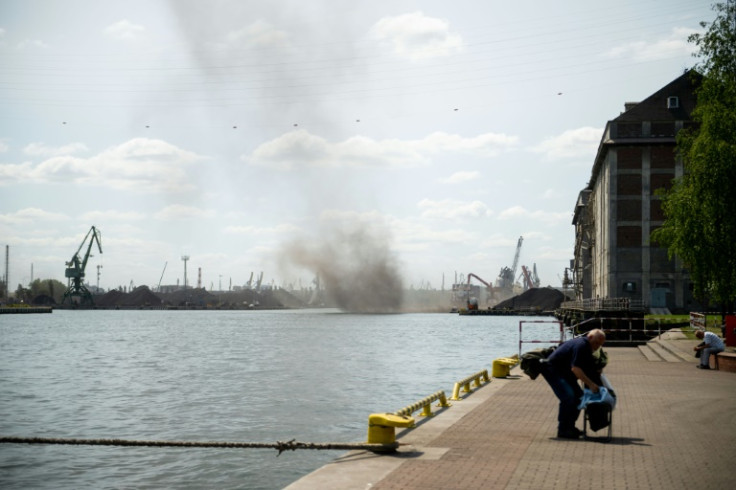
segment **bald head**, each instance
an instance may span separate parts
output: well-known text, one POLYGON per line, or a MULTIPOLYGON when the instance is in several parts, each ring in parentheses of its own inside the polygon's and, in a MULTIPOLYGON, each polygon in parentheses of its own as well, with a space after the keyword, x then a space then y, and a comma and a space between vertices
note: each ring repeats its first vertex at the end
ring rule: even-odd
POLYGON ((587 335, 590 344, 593 351, 597 350, 604 344, 606 337, 604 331, 600 329, 592 329, 587 335))

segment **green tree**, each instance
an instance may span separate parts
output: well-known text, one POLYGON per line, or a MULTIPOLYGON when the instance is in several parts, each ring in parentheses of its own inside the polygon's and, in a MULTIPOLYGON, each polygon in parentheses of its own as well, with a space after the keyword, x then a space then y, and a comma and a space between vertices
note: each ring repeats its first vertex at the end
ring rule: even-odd
POLYGON ((691 274, 696 295, 701 298, 709 297, 731 313, 736 299, 736 1, 731 0, 712 6, 717 15, 713 23, 700 22, 705 32, 691 35, 687 40, 699 47, 695 55, 701 60, 695 68, 704 75, 697 93, 697 105, 692 115, 696 124, 694 128, 680 131, 677 138, 678 152, 683 160, 685 172, 664 195, 663 204, 666 219, 662 227, 653 233, 653 240, 667 247, 670 257, 677 255, 687 266, 691 274))
POLYGON ((44 280, 36 279, 30 284, 31 297, 35 298, 41 295, 45 295, 53 298, 56 303, 61 303, 66 286, 60 281, 53 279, 48 279, 44 280))

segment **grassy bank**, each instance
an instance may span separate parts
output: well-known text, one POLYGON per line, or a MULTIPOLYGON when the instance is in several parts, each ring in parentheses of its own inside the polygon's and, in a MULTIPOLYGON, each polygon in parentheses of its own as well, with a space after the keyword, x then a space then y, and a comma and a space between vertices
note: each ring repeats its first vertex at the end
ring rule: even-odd
MULTIPOLYGON (((663 329, 676 328, 683 328, 683 333, 689 337, 687 338, 695 338, 694 333, 690 330, 688 328, 690 324, 690 319, 689 315, 646 315, 645 318, 648 327, 656 326, 657 324, 661 325, 663 329)), ((715 333, 721 335, 721 315, 706 315, 706 329, 715 333)))

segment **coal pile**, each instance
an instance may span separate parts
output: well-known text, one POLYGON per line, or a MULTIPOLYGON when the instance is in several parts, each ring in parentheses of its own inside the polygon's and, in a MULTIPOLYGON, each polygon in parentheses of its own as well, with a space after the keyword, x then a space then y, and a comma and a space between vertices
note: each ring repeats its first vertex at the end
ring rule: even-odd
POLYGON ((493 309, 498 310, 508 309, 512 310, 529 309, 536 309, 542 311, 552 311, 558 308, 562 302, 567 300, 566 296, 559 290, 548 287, 543 288, 532 288, 517 296, 508 299, 496 305, 493 309))
POLYGON ((133 307, 150 306, 160 306, 162 303, 161 299, 146 286, 139 286, 122 298, 118 303, 119 306, 133 307))
POLYGON ((119 301, 122 301, 126 294, 121 291, 117 290, 112 290, 99 297, 95 297, 94 302, 96 306, 105 307, 114 307, 119 305, 119 301))
POLYGON ((127 293, 117 290, 112 290, 101 296, 96 297, 94 300, 96 306, 104 308, 108 308, 127 307, 125 308, 153 307, 162 305, 161 298, 155 294, 146 286, 139 286, 129 293, 127 293))
POLYGON ((189 288, 159 295, 166 305, 181 307, 205 307, 218 305, 220 301, 217 296, 209 293, 203 288, 189 288))

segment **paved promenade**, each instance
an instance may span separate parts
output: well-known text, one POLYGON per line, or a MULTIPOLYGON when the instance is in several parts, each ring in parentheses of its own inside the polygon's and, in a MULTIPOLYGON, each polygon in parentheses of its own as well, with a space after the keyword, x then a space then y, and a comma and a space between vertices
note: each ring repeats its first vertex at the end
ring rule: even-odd
MULTIPOLYGON (((397 434, 403 446, 394 455, 381 455, 360 451, 350 452, 289 486, 289 490, 364 489, 562 489, 736 489, 736 373, 697 369, 692 349, 696 341, 684 339, 677 333, 670 333, 644 347, 604 347, 610 356, 606 373, 617 393, 617 406, 613 414, 613 440, 607 443, 593 440, 564 440, 556 438, 557 400, 543 378, 532 380, 515 367, 511 378, 495 379, 433 417, 423 418, 416 413, 417 427, 397 434)), ((592 433, 588 436, 604 436, 608 429, 592 433)), ((582 429, 582 412, 577 425, 582 429)))

